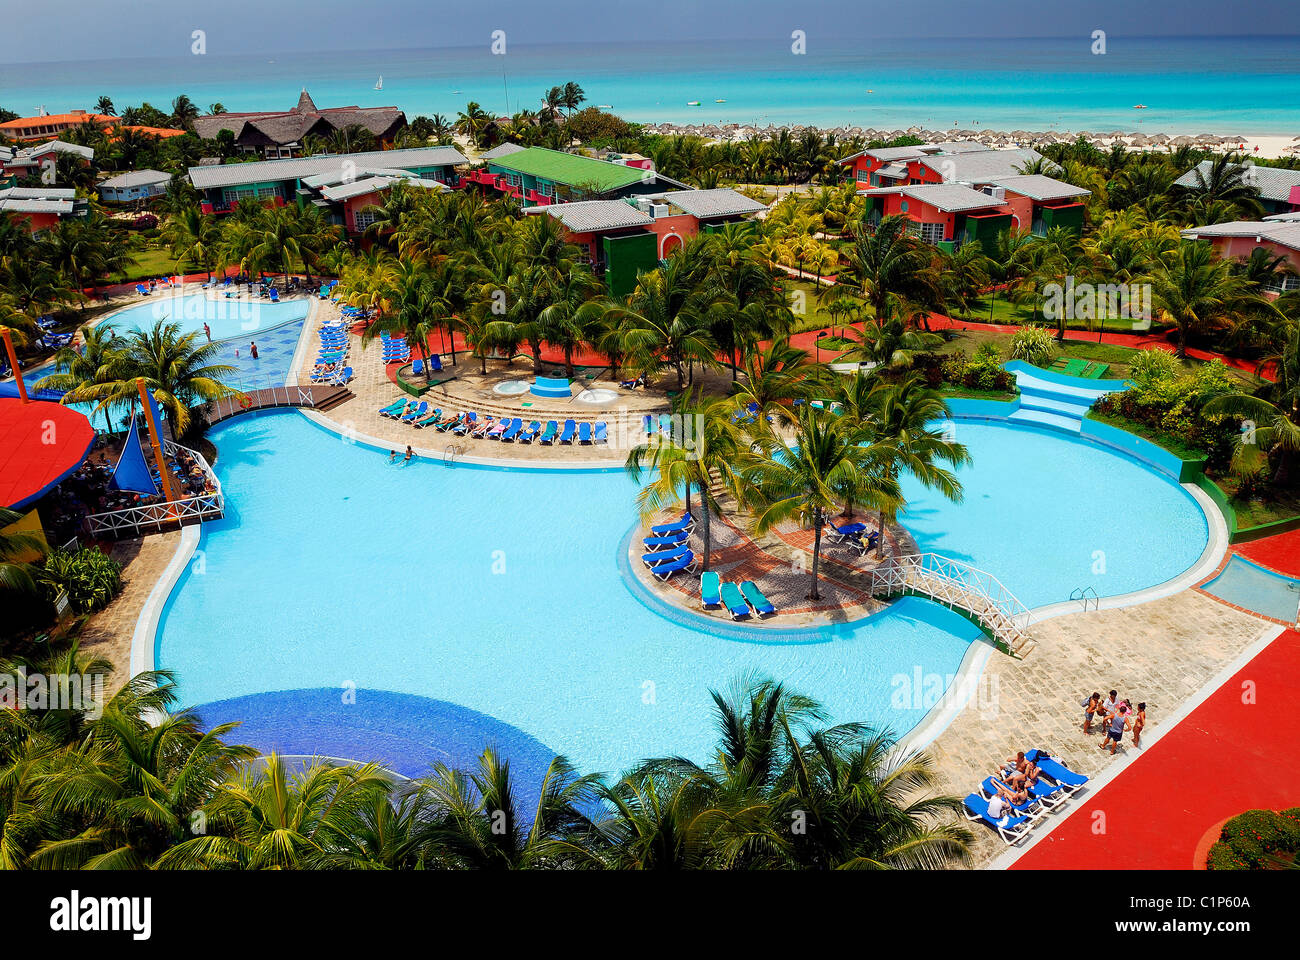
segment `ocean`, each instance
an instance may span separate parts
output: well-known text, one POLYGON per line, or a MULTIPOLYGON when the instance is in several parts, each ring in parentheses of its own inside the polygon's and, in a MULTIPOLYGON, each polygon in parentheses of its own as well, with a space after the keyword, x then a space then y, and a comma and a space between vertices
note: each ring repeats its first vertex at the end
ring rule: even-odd
POLYGON ((464 47, 85 61, 43 64, 0 64, 0 105, 24 115, 91 107, 100 95, 110 96, 118 108, 147 100, 166 110, 175 94, 185 93, 202 108, 219 101, 230 111, 291 108, 305 87, 319 106, 398 105, 411 117, 438 112, 452 118, 472 99, 492 113, 537 107, 546 88, 572 80, 582 85, 590 105, 607 105, 625 119, 643 122, 842 125, 878 128, 1131 131, 1246 136, 1300 134, 1300 37, 1107 38, 1107 53, 1094 55, 1090 37, 1036 39, 870 40, 825 44, 809 39, 806 54, 793 54, 791 41, 632 42, 594 45, 510 45, 506 56, 493 55, 488 46, 464 47))

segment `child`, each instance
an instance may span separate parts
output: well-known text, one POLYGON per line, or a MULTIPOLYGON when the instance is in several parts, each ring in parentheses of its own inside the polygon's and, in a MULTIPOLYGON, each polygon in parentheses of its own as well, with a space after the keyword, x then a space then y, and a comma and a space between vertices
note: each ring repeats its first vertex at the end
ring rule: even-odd
POLYGON ((1101 708, 1101 700, 1099 692, 1094 692, 1091 697, 1082 702, 1085 712, 1085 716, 1083 726, 1083 731, 1086 735, 1091 733, 1091 725, 1094 718, 1101 708))

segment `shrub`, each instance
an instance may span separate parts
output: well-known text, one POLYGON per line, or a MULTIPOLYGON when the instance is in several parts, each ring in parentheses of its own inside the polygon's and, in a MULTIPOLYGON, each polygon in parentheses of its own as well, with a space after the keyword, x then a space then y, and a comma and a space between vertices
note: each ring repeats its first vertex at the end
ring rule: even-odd
POLYGON ((1141 352, 1132 362, 1130 378, 1136 383, 1142 386, 1148 386, 1158 382, 1177 380, 1179 373, 1179 362, 1173 353, 1155 349, 1149 349, 1141 352))
POLYGON ((995 345, 986 343, 981 345, 969 360, 964 354, 958 353, 944 359, 940 366, 943 380, 954 385, 978 390, 1010 392, 1014 390, 1014 377, 1001 367, 1002 361, 995 345))
POLYGON ((1207 859, 1207 870, 1236 870, 1270 868, 1276 865, 1270 859, 1277 857, 1284 859, 1300 854, 1300 808, 1291 808, 1283 811, 1255 810, 1246 811, 1224 824, 1219 840, 1212 846, 1207 859))
POLYGON ((155 229, 158 225, 158 219, 155 215, 148 213, 143 213, 135 218, 132 222, 132 228, 138 231, 142 231, 155 229))
POLYGON ((1046 329, 1039 327, 1026 327, 1011 337, 1011 359, 1021 360, 1033 365, 1043 367, 1049 366, 1056 354, 1055 342, 1052 336, 1046 329))
POLYGON ((83 548, 75 552, 53 551, 45 558, 40 577, 52 601, 61 590, 66 590, 73 608, 80 613, 87 613, 103 608, 121 591, 121 564, 96 548, 83 548))

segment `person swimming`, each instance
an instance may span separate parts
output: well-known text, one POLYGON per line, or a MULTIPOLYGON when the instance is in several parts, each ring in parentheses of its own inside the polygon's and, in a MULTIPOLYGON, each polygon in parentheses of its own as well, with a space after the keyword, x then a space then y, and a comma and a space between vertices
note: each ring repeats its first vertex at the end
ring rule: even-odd
POLYGON ((415 457, 412 447, 409 444, 406 448, 406 451, 404 461, 408 463, 414 459, 415 457))
POLYGON ((395 462, 397 458, 396 450, 390 450, 388 461, 390 464, 395 462))

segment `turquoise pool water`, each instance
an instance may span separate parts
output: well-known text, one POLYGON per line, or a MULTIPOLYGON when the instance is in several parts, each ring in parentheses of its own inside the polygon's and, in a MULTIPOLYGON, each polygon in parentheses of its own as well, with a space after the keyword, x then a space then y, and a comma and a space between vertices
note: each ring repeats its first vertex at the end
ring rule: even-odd
POLYGON ((964 487, 964 502, 954 505, 909 478, 903 482, 910 507, 902 520, 922 549, 969 562, 995 575, 1030 608, 1068 599, 1075 588, 1092 587, 1099 597, 1115 596, 1163 583, 1194 566, 1209 540, 1207 518, 1193 498, 1169 478, 1132 459, 1093 442, 1040 428, 958 419, 953 421, 954 439, 968 446, 974 463, 957 471, 964 487))
POLYGON ((185 332, 202 331, 205 321, 210 326, 213 340, 237 339, 256 341, 258 334, 290 321, 305 319, 309 306, 308 300, 289 300, 280 302, 227 300, 218 293, 211 300, 206 293, 177 296, 156 292, 134 305, 112 314, 108 319, 121 334, 150 329, 160 320, 180 323, 185 332))
MULTIPOLYGON (((389 465, 386 453, 347 443, 295 413, 272 413, 229 420, 212 431, 229 515, 205 527, 198 553, 169 600, 156 641, 156 664, 179 673, 184 704, 204 704, 273 691, 333 689, 340 719, 366 710, 367 690, 416 695, 444 705, 430 714, 441 717, 471 711, 505 728, 571 757, 583 770, 620 771, 643 757, 679 753, 703 761, 714 742, 709 688, 724 688, 749 672, 772 677, 822 701, 835 721, 870 721, 902 733, 916 725, 934 701, 912 681, 953 675, 977 631, 968 621, 933 604, 909 598, 870 620, 797 633, 744 635, 685 625, 651 610, 621 578, 618 553, 631 525, 635 488, 621 472, 514 471, 425 463, 389 465)), ((921 497, 909 518, 928 548, 943 548, 989 568, 1037 602, 1076 576, 1067 558, 1093 543, 1118 551, 1112 593, 1159 582, 1183 558, 1189 567, 1204 546, 1204 527, 1186 526, 1201 542, 1158 557, 1145 580, 1136 566, 1133 523, 1151 528, 1137 538, 1145 546, 1162 523, 1175 523, 1188 503, 1166 496, 1134 518, 1114 511, 1115 485, 1159 480, 1127 460, 1097 468, 1113 486, 1083 485, 1066 497, 1059 487, 1095 449, 1038 431, 964 422, 957 427, 978 463, 964 474, 969 500, 958 508, 921 497), (1018 452, 1009 480, 994 460, 1018 452), (1017 550, 995 542, 1003 536, 1023 539, 1017 550)), ((268 743, 292 742, 279 701, 264 708, 278 732, 268 743)))
POLYGON ((1204 585, 1203 590, 1240 607, 1289 623, 1300 621, 1300 580, 1282 576, 1239 556, 1233 556, 1225 567, 1215 578, 1204 585))

